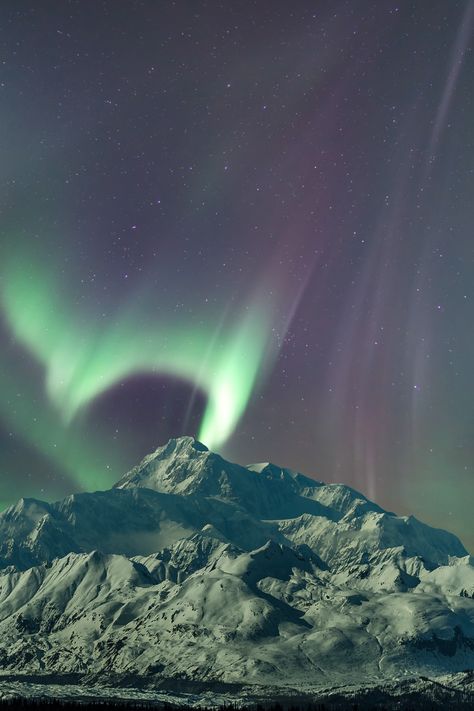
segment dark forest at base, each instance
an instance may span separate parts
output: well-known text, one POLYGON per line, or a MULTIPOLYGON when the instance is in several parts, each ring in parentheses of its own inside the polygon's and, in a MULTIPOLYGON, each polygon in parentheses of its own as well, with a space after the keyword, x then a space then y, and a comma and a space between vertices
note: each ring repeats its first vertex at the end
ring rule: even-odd
POLYGON ((411 695, 410 698, 402 698, 381 700, 377 699, 370 700, 366 698, 359 701, 355 699, 347 700, 341 699, 323 700, 303 705, 262 703, 245 706, 229 705, 211 708, 200 706, 186 706, 140 700, 119 700, 95 699, 71 700, 51 698, 36 699, 14 698, 0 700, 0 711, 7 711, 17 709, 28 711, 38 711, 58 709, 58 711, 85 711, 92 708, 94 711, 143 710, 159 709, 163 711, 227 711, 364 711, 436 711, 443 709, 459 709, 468 711, 474 709, 473 700, 464 698, 436 700, 427 699, 422 695, 411 695))

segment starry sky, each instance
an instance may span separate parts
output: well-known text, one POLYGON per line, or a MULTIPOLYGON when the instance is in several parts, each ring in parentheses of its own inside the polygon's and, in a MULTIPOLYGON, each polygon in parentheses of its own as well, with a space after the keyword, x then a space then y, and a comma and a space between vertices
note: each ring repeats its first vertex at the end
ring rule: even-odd
POLYGON ((174 436, 193 434, 226 457, 242 463, 271 460, 325 481, 348 483, 387 508, 454 531, 474 551, 472 512, 474 493, 474 289, 474 2, 470 0, 293 0, 99 0, 89 3, 78 0, 1 0, 0 15, 0 507, 26 495, 52 500, 73 491, 107 488, 144 455, 174 436))

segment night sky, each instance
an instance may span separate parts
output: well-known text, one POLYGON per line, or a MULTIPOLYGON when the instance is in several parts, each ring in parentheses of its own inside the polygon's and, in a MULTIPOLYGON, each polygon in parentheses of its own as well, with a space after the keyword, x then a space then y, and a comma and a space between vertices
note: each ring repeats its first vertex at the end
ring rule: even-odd
POLYGON ((243 463, 272 460, 327 482, 346 482, 388 508, 454 531, 474 551, 473 503, 474 499, 474 107, 474 1, 260 0, 205 1, 133 0, 2 0, 0 7, 0 506, 24 496, 54 499, 76 490, 107 488, 144 455, 174 436, 191 433, 228 458, 243 463))

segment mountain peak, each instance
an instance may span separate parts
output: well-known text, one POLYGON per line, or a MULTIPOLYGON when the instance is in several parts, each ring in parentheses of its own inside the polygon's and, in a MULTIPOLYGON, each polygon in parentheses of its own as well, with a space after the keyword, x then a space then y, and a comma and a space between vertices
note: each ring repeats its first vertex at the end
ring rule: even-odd
POLYGON ((192 482, 186 480, 194 479, 202 472, 203 466, 209 457, 215 458, 219 456, 211 453, 205 445, 190 435, 170 439, 164 446, 158 447, 155 451, 148 455, 135 467, 113 486, 120 489, 135 487, 148 488, 165 493, 187 493, 188 485, 192 482))
POLYGON ((154 454, 160 453, 164 451, 168 454, 174 452, 177 454, 187 452, 192 449, 198 452, 209 452, 207 446, 192 436, 186 436, 188 435, 175 438, 171 438, 166 445, 159 447, 155 450, 154 454))

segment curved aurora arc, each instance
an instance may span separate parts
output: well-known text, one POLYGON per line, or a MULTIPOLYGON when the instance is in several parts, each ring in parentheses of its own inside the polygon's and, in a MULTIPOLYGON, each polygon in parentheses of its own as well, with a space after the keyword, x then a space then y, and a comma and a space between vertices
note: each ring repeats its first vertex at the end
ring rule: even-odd
MULTIPOLYGON (((108 389, 127 378, 140 373, 156 373, 175 376, 189 382, 206 393, 207 401, 198 436, 211 448, 221 446, 232 433, 244 411, 255 386, 278 352, 276 340, 272 332, 276 322, 276 305, 263 285, 240 310, 230 326, 226 324, 216 330, 215 325, 193 326, 170 326, 163 322, 145 329, 133 306, 126 307, 108 324, 93 322, 68 307, 60 300, 58 287, 48 270, 41 270, 38 264, 28 272, 24 260, 12 261, 3 276, 2 309, 8 327, 15 339, 43 366, 45 373, 45 387, 51 407, 58 415, 55 429, 70 430, 76 416, 108 389)), ((33 446, 41 448, 41 438, 34 428, 22 427, 22 434, 33 446)), ((82 471, 76 471, 69 460, 66 471, 83 485, 87 482, 82 471)), ((54 452, 57 463, 63 465, 60 452, 54 452)), ((10 413, 2 411, 3 419, 8 418, 10 413)), ((43 454, 52 455, 48 449, 43 454)))

